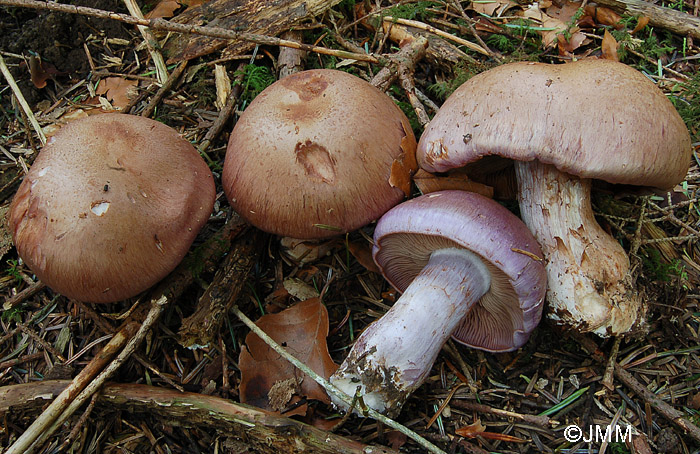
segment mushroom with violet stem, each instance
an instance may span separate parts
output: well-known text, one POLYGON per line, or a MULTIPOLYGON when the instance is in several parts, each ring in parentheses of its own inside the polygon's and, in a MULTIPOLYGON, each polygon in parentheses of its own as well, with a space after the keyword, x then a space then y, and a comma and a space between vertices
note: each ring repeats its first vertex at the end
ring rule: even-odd
POLYGON ((80 301, 98 303, 113 302, 134 296, 160 281, 180 263, 201 228, 209 218, 215 200, 215 190, 212 173, 192 145, 171 128, 159 122, 142 117, 122 114, 101 114, 69 122, 55 134, 41 151, 14 197, 9 212, 9 226, 18 254, 41 281, 57 292, 80 301))
POLYGON ((472 164, 484 157, 500 156, 515 161, 521 216, 541 245, 547 262, 549 317, 560 323, 603 336, 623 334, 643 324, 646 308, 633 286, 629 271, 629 259, 620 245, 596 223, 591 206, 591 179, 598 179, 614 183, 670 188, 684 179, 690 164, 691 143, 686 126, 666 96, 645 76, 624 64, 607 60, 583 60, 561 65, 524 62, 503 65, 475 76, 459 87, 445 102, 422 135, 417 152, 420 167, 430 172, 442 172, 472 164))
MULTIPOLYGON (((493 352, 512 351, 522 346, 540 320, 546 285, 546 276, 538 244, 522 221, 498 203, 479 194, 462 191, 446 190, 423 195, 394 207, 379 220, 374 235, 373 257, 386 279, 403 294, 385 315, 370 325, 356 340, 349 355, 329 381, 349 395, 354 395, 358 387, 364 403, 375 410, 392 416, 398 413, 408 396, 424 382, 443 344, 451 337, 465 345, 493 352)), ((347 408, 343 403, 335 400, 336 405, 347 408)))
POLYGON ((410 192, 410 175, 416 170, 415 153, 416 142, 407 118, 388 96, 362 79, 338 70, 319 69, 297 72, 277 81, 261 92, 245 110, 235 125, 228 144, 222 177, 224 190, 233 208, 248 222, 269 233, 300 239, 322 239, 357 229, 380 217, 387 210, 401 201, 410 192))

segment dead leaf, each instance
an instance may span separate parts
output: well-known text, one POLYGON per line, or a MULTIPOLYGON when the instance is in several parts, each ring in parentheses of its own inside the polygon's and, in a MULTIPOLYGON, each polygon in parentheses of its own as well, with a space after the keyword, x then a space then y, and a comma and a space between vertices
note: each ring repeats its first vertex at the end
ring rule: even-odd
POLYGON ((611 9, 606 7, 595 7, 595 14, 593 16, 598 24, 603 25, 612 26, 617 29, 621 29, 624 27, 620 22, 622 17, 611 9))
MULTIPOLYGON (((255 323, 288 351, 322 377, 328 378, 338 367, 332 360, 328 352, 326 337, 328 333, 328 314, 324 306, 317 297, 299 303, 279 313, 263 316, 255 323)), ((269 399, 271 390, 276 383, 291 379, 301 383, 294 397, 302 396, 328 403, 329 399, 324 389, 280 356, 255 334, 249 333, 239 358, 239 366, 242 376, 239 389, 241 402, 271 410, 269 399)))
POLYGON ((601 46, 602 54, 602 58, 615 61, 619 61, 618 54, 618 44, 614 37, 613 37, 606 28, 604 35, 601 46))
POLYGON ((302 280, 297 278, 288 278, 283 281, 283 286, 286 291, 291 295, 296 298, 302 301, 314 298, 318 298, 320 296, 318 291, 313 287, 306 283, 302 280))
POLYGON ((129 104, 130 96, 139 82, 135 80, 129 80, 118 77, 106 77, 108 78, 102 79, 98 87, 95 91, 96 94, 104 96, 111 103, 112 107, 120 109, 125 107, 129 104))
MULTIPOLYGON (((538 31, 541 37, 544 49, 550 48, 559 43, 558 35, 566 32, 569 27, 564 21, 550 16, 541 10, 537 2, 524 9, 523 16, 532 20, 543 29, 538 31)), ((585 37, 576 26, 567 31, 571 34, 571 38, 566 42, 582 42, 585 37)))
POLYGON ((688 398, 689 402, 688 406, 696 410, 700 410, 700 392, 695 394, 691 397, 688 398))
POLYGON ((177 9, 181 7, 180 2, 173 0, 161 0, 153 9, 145 15, 145 19, 166 18, 173 17, 174 13, 177 9))
POLYGON ((332 250, 335 245, 335 241, 325 241, 321 242, 310 240, 302 240, 289 237, 283 237, 280 241, 281 248, 289 257, 300 263, 309 263, 317 260, 331 253, 332 250))
POLYGON ((629 33, 634 34, 638 32, 648 25, 650 18, 646 16, 640 16, 638 19, 637 26, 636 24, 635 28, 629 33))
POLYGON ((43 61, 40 57, 32 55, 30 56, 28 64, 30 73, 30 79, 35 86, 40 89, 46 86, 47 82, 52 76, 63 75, 67 74, 67 73, 59 71, 53 64, 43 61))
POLYGON ((379 269, 372 257, 372 249, 371 245, 366 242, 360 242, 348 241, 347 246, 350 252, 360 264, 368 270, 373 272, 380 273, 379 269))
POLYGON ((390 186, 399 188, 403 191, 406 197, 409 197, 411 192, 411 177, 418 167, 415 155, 417 144, 413 133, 410 126, 407 121, 402 121, 402 126, 404 130, 404 136, 401 141, 400 146, 402 152, 392 163, 389 181, 390 186))
POLYGON ((437 176, 420 169, 414 176, 413 180, 416 185, 422 194, 425 194, 442 190, 460 190, 478 193, 487 197, 493 198, 494 191, 492 187, 470 180, 466 174, 452 174, 445 176, 437 176))
POLYGON ((486 426, 482 424, 480 419, 477 419, 474 423, 464 427, 458 428, 455 431, 456 434, 467 438, 473 438, 479 435, 485 431, 486 426))
POLYGON ((499 433, 487 432, 485 430, 486 428, 478 418, 473 424, 460 428, 456 429, 455 433, 466 438, 474 438, 478 436, 488 439, 510 442, 523 443, 528 441, 523 439, 509 435, 499 433))
POLYGON ((514 6, 518 4, 511 0, 476 0, 472 2, 472 9, 477 12, 489 16, 501 16, 505 11, 514 6))

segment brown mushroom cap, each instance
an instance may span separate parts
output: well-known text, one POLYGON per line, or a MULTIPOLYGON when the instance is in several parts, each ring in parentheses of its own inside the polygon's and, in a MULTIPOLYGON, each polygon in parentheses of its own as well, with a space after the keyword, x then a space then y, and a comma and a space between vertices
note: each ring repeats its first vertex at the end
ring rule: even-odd
POLYGON ((133 296, 155 284, 175 268, 185 255, 198 232, 208 219, 216 197, 212 173, 192 145, 167 125, 142 117, 120 114, 101 114, 72 122, 61 128, 42 150, 18 190, 10 208, 9 224, 18 253, 40 280, 56 291, 68 297, 87 302, 113 302, 133 296))
POLYGON ((486 156, 495 155, 521 161, 540 160, 572 175, 617 183, 669 188, 685 178, 690 161, 691 143, 687 128, 672 104, 658 88, 642 74, 629 66, 609 60, 582 60, 572 63, 559 65, 525 62, 506 64, 475 76, 462 85, 448 98, 422 135, 417 152, 418 163, 425 171, 440 172, 465 165, 486 156))
POLYGON ((358 228, 377 218, 405 197, 404 191, 392 179, 397 171, 406 173, 406 186, 410 180, 409 173, 415 170, 415 139, 406 117, 390 98, 362 79, 340 71, 323 69, 298 72, 274 83, 257 96, 240 117, 229 140, 222 177, 223 187, 232 206, 248 222, 267 232, 304 239, 329 237, 358 228))

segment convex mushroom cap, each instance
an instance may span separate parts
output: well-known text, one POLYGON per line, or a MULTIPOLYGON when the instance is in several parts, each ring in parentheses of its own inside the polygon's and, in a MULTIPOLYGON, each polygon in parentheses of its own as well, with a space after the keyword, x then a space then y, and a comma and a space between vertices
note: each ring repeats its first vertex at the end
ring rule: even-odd
POLYGON ((244 219, 262 230, 280 235, 303 239, 325 238, 356 229, 376 219, 406 196, 410 186, 410 176, 417 167, 415 160, 415 138, 406 117, 389 97, 362 79, 340 71, 323 69, 304 71, 286 77, 268 87, 255 98, 239 118, 229 140, 222 177, 223 187, 232 206, 244 219))
POLYGON ((474 193, 450 190, 427 194, 395 206, 380 219, 375 230, 373 256, 386 279, 403 294, 387 313, 368 327, 357 340, 345 361, 331 378, 331 382, 351 395, 359 385, 364 402, 376 410, 392 415, 398 412, 409 394, 424 381, 444 342, 452 335, 455 340, 472 347, 494 352, 511 351, 522 346, 540 321, 546 286, 546 275, 539 246, 525 225, 514 215, 493 200, 474 193))
POLYGON ((605 60, 583 60, 574 63, 559 65, 523 62, 504 65, 477 75, 458 88, 446 101, 422 135, 417 152, 420 167, 431 172, 442 172, 467 165, 489 156, 498 156, 514 160, 518 180, 521 215, 541 245, 547 260, 549 316, 556 321, 605 336, 624 333, 641 323, 646 310, 632 286, 627 257, 620 245, 597 225, 590 204, 591 178, 609 182, 669 188, 683 180, 689 167, 691 150, 689 134, 684 123, 665 95, 641 73, 621 63, 605 60))
POLYGON ((208 219, 214 204, 215 188, 211 172, 194 147, 169 126, 146 118, 122 114, 100 114, 71 122, 61 128, 42 150, 15 195, 9 212, 9 224, 18 253, 40 280, 59 293, 81 301, 98 303, 118 301, 135 295, 155 284, 175 268, 185 255, 198 232, 208 219))

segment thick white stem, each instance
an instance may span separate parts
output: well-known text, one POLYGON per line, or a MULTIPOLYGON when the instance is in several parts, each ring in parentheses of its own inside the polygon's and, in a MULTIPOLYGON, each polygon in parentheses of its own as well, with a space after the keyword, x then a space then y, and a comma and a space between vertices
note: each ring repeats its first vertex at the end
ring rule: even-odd
MULTIPOLYGON (((330 381, 349 395, 355 395, 358 386, 364 403, 377 411, 391 416, 397 414, 410 393, 420 386, 429 373, 440 350, 458 324, 471 308, 490 288, 490 273, 479 257, 469 251, 453 248, 434 251, 427 264, 389 311, 365 330, 357 340, 345 361, 331 377, 330 381)), ((347 408, 342 402, 333 402, 340 407, 347 408)))
POLYGON ((602 336, 618 335, 627 332, 643 318, 645 312, 639 297, 632 289, 627 255, 619 244, 599 226, 594 217, 590 202, 591 180, 578 178, 558 170, 553 166, 533 161, 529 162, 516 162, 521 216, 539 242, 547 261, 548 286, 547 295, 549 318, 582 331, 590 331, 602 336))

